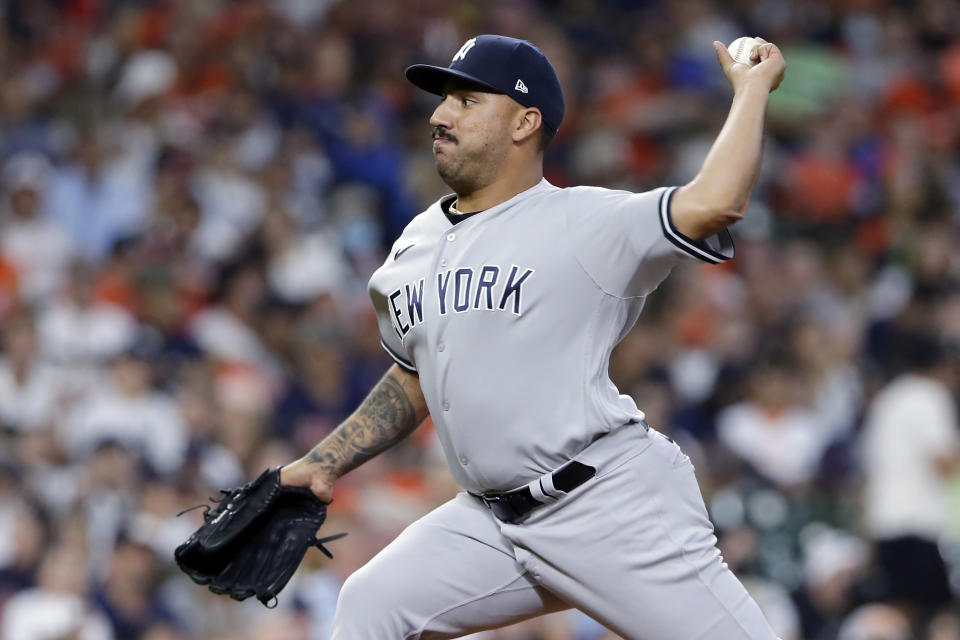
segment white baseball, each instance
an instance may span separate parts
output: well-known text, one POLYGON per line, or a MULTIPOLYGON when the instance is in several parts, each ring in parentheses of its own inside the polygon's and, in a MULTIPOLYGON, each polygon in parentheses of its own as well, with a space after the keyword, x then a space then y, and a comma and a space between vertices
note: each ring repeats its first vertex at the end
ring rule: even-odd
POLYGON ((750 60, 750 57, 756 47, 763 43, 751 37, 745 36, 737 39, 728 46, 728 50, 735 62, 744 64, 748 66, 755 66, 759 61, 750 60))

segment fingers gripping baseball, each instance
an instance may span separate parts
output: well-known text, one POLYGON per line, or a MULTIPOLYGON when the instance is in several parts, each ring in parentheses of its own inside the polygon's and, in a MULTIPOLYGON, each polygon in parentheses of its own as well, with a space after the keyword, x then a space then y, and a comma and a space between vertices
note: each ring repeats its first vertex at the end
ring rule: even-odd
POLYGON ((738 90, 743 83, 756 81, 765 83, 771 93, 781 84, 785 74, 786 63, 778 47, 762 38, 753 37, 757 44, 749 54, 749 65, 735 59, 726 46, 718 41, 713 43, 717 56, 718 62, 734 89, 738 90))
POLYGON ((754 38, 761 43, 752 54, 750 58, 758 60, 757 68, 766 65, 764 69, 766 75, 772 79, 770 91, 776 90, 784 79, 786 68, 786 62, 781 52, 777 46, 759 37, 754 38))

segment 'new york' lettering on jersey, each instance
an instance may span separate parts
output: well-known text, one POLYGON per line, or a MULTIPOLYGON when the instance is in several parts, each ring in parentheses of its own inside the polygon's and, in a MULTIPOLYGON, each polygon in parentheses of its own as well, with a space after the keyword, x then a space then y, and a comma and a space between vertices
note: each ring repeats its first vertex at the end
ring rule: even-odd
POLYGON ((631 398, 620 394, 607 375, 611 349, 634 325, 647 296, 684 257, 717 263, 732 256, 732 244, 726 232, 703 243, 682 237, 670 222, 669 210, 673 187, 636 194, 592 187, 558 188, 544 181, 485 212, 451 224, 442 206, 454 197, 443 198, 414 219, 396 241, 385 263, 371 277, 369 289, 377 313, 382 345, 402 369, 416 373, 448 462, 457 482, 468 491, 481 492, 513 489, 562 464, 601 434, 644 417, 631 398))
MULTIPOLYGON (((441 316, 449 312, 462 313, 472 310, 509 311, 518 316, 522 315, 523 287, 535 270, 512 265, 508 270, 496 265, 483 265, 477 274, 471 267, 449 269, 436 275, 437 310, 441 316), (507 274, 501 279, 500 273, 507 274)), ((402 339, 411 328, 423 322, 423 296, 424 278, 405 284, 388 295, 391 318, 397 335, 402 339)))

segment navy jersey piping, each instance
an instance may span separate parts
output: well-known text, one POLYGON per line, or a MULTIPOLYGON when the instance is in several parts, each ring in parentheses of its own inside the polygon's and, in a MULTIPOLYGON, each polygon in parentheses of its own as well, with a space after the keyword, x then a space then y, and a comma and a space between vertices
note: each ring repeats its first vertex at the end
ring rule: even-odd
POLYGON ((382 338, 379 342, 383 348, 400 367, 406 371, 413 374, 418 374, 417 370, 410 361, 402 357, 390 348, 382 338))
POLYGON ((665 190, 660 198, 659 209, 659 219, 664 236, 677 247, 693 257, 709 263, 717 264, 725 261, 733 257, 734 245, 732 237, 727 229, 723 229, 717 234, 720 240, 722 248, 729 247, 729 255, 725 255, 709 247, 706 242, 693 240, 679 232, 674 225, 670 213, 670 204, 676 188, 665 190))

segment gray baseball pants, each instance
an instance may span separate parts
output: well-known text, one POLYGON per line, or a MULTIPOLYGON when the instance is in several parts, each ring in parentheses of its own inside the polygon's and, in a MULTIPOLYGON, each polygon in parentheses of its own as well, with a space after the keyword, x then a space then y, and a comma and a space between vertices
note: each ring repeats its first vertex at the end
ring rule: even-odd
POLYGON ((393 542, 347 580, 341 592, 333 626, 333 640, 430 640, 457 637, 575 606, 628 640, 777 640, 763 614, 721 558, 690 461, 674 443, 654 430, 630 424, 600 439, 575 458, 598 469, 598 475, 552 503, 537 509, 523 524, 503 524, 475 497, 462 493, 408 527, 393 542))

